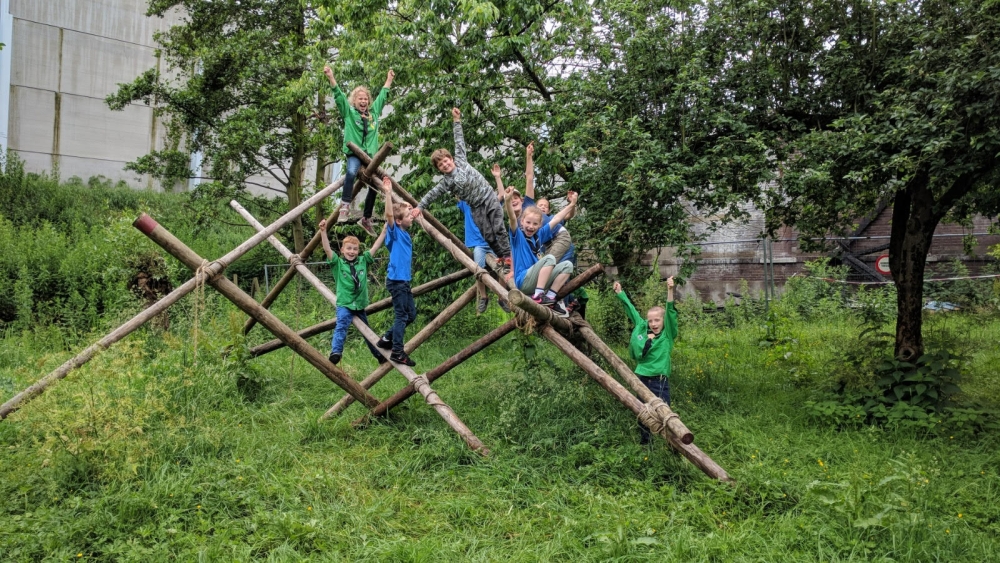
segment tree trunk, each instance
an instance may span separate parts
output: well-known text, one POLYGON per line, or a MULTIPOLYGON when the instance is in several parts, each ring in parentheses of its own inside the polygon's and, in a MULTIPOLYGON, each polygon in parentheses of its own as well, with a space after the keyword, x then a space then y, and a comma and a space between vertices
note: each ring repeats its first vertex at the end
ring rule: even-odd
MULTIPOLYGON (((289 183, 287 189, 287 196, 290 209, 296 207, 301 200, 305 155, 305 118, 297 112, 292 117, 292 136, 295 144, 295 148, 290 166, 289 183)), ((295 219, 292 224, 292 231, 295 253, 301 253, 305 245, 301 216, 295 219)))
POLYGON ((889 253, 890 267, 897 290, 897 319, 894 355, 904 361, 912 361, 920 357, 924 351, 922 336, 923 285, 927 257, 936 227, 942 216, 936 213, 933 195, 927 187, 928 178, 922 177, 914 180, 910 187, 896 193, 894 198, 889 253))

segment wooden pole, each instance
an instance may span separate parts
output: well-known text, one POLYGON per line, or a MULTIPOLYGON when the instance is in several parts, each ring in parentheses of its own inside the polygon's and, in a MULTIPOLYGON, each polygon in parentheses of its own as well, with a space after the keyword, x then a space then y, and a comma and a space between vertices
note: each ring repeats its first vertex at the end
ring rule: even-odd
MULTIPOLYGON (((477 340, 461 351, 454 355, 438 366, 423 375, 431 382, 442 376, 466 360, 502 338, 516 328, 516 319, 510 319, 499 327, 477 340)), ((364 425, 373 416, 386 416, 390 410, 414 394, 415 390, 412 385, 407 385, 395 394, 361 417, 352 422, 352 426, 364 425)))
MULTIPOLYGON (((544 324, 538 332, 555 345, 575 363, 624 405, 631 410, 638 416, 645 410, 645 404, 633 395, 616 380, 606 373, 582 352, 575 347, 552 327, 544 324)), ((680 453, 710 477, 723 481, 732 481, 725 471, 694 444, 684 444, 664 428, 658 435, 664 438, 680 453)))
MULTIPOLYGON (((265 309, 269 308, 288 284, 295 276, 295 269, 290 267, 274 286, 273 285, 260 304, 265 309)), ((320 245, 321 241, 321 236, 318 230, 302 250, 301 255, 303 261, 307 261, 316 247, 320 245)), ((246 335, 255 325, 257 321, 250 316, 243 327, 243 334, 246 335)), ((334 208, 327 220, 328 224, 334 221, 339 210, 340 204, 338 203, 334 208)), ((330 185, 334 188, 327 195, 335 191, 343 185, 345 179, 341 178, 330 185)))
MULTIPOLYGON (((658 397, 647 388, 628 366, 593 330, 580 316, 574 313, 571 317, 574 321, 574 325, 577 331, 618 373, 625 381, 640 400, 648 404, 658 397)), ((693 435, 669 406, 664 403, 651 410, 660 420, 660 424, 667 427, 674 437, 684 444, 691 444, 694 439, 693 435)))
MULTIPOLYGON (((390 358, 389 363, 402 373, 407 380, 424 396, 427 403, 433 407, 449 426, 459 434, 470 448, 484 456, 489 454, 483 444, 445 402, 437 394, 431 387, 426 378, 419 376, 408 365, 392 362, 390 358)), ((293 260, 293 253, 273 236, 267 239, 285 258, 290 260, 301 275, 322 295, 333 305, 336 306, 336 295, 324 284, 299 260, 293 260)), ((378 335, 357 317, 353 318, 353 325, 373 346, 379 339, 378 335)), ((236 202, 232 201, 230 205, 258 230, 265 228, 236 202)), ((466 294, 475 295, 474 287, 466 294)))
MULTIPOLYGON (((381 191, 380 180, 389 175, 376 165, 372 171, 368 173, 375 161, 370 157, 359 147, 353 143, 347 142, 348 147, 366 166, 367 177, 363 178, 373 188, 381 191)), ((428 211, 424 210, 422 214, 433 226, 445 234, 449 239, 468 256, 472 257, 472 252, 464 246, 464 242, 459 239, 453 234, 428 211)), ((401 186, 396 180, 389 176, 394 191, 407 202, 415 208, 419 202, 401 186)))
MULTIPOLYGON (((265 309, 269 308, 288 284, 295 276, 296 268, 289 268, 260 303, 265 309)), ((378 171, 378 167, 391 152, 392 144, 388 142, 383 144, 377 152, 374 158, 370 157, 362 151, 366 158, 364 162, 368 165, 361 175, 362 178, 371 176, 370 167, 378 171)), ((321 242, 321 234, 317 231, 298 256, 305 263, 321 242)), ((243 329, 243 334, 247 335, 257 322, 251 317, 246 322, 243 329)), ((335 220, 341 204, 337 203, 327 220, 327 225, 332 224, 335 220)), ((333 185, 340 187, 344 182, 344 178, 340 178, 333 185)), ((355 190, 352 194, 352 201, 356 197, 359 190, 355 190)))
MULTIPOLYGON (((471 272, 463 268, 455 272, 420 285, 412 289, 412 293, 416 297, 446 286, 471 276, 471 272)), ((307 338, 331 330, 336 326, 336 318, 310 326, 297 332, 300 337, 307 338)), ((279 340, 275 339, 250 349, 249 353, 251 357, 260 356, 284 347, 284 344, 279 340)), ((370 304, 365 308, 365 313, 369 315, 391 308, 391 298, 386 298, 370 304)))
MULTIPOLYGON (((411 354, 441 327, 476 297, 476 288, 474 284, 456 300, 443 310, 429 323, 425 326, 405 344, 404 350, 407 354, 411 354)), ((392 365, 382 364, 360 383, 363 388, 370 389, 387 374, 392 371, 392 365)), ((330 408, 319 419, 324 420, 342 412, 354 402, 354 398, 349 395, 346 395, 330 408)))
POLYGON ((201 275, 197 275, 119 327, 13 397, 0 406, 0 420, 4 420, 24 404, 39 395, 56 382, 64 378, 72 371, 88 362, 96 353, 109 347, 164 311, 184 296, 197 288, 211 272, 218 274, 226 267, 276 231, 283 227, 337 189, 337 183, 328 186, 280 218, 267 229, 266 234, 258 233, 221 258, 210 264, 211 270, 201 275))
MULTIPOLYGON (((379 402, 355 381, 334 365, 323 355, 304 340, 272 314, 223 276, 212 273, 206 281, 246 313, 255 317, 258 321, 333 382, 353 395, 368 407, 375 407, 379 402)), ((204 270, 212 266, 147 215, 143 214, 134 224, 139 230, 169 253, 191 269, 197 271, 204 270)))
POLYGON ((566 333, 572 332, 572 323, 566 318, 558 316, 549 308, 537 303, 517 289, 508 291, 508 301, 511 305, 520 309, 535 318, 539 323, 552 325, 566 333))

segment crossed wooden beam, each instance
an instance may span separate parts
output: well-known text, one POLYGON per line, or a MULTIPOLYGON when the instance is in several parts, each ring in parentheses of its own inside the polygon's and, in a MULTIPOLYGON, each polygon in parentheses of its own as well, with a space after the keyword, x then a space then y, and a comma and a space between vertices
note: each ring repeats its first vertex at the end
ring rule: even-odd
MULTIPOLYGON (((386 361, 361 382, 356 382, 304 339, 334 327, 334 319, 296 332, 267 310, 295 275, 301 275, 334 306, 337 296, 303 264, 321 243, 318 231, 299 255, 293 253, 273 236, 276 231, 337 190, 342 183, 341 179, 322 190, 268 226, 264 226, 234 200, 230 205, 259 232, 223 257, 209 263, 145 213, 134 222, 136 228, 196 273, 193 278, 22 392, 0 406, 0 421, 105 348, 120 340, 203 283, 210 285, 250 316, 243 330, 247 334, 258 322, 277 338, 250 350, 255 357, 287 346, 347 393, 320 418, 325 419, 340 413, 356 400, 370 410, 351 424, 359 427, 374 417, 383 416, 413 394, 419 393, 472 450, 486 456, 490 452, 429 384, 518 327, 518 323, 533 318, 536 331, 559 349, 651 429, 707 475, 723 481, 731 481, 727 473, 693 443, 693 435, 669 407, 653 395, 620 358, 614 353, 577 313, 565 320, 516 290, 504 286, 493 269, 479 268, 462 242, 426 210, 415 221, 459 262, 464 269, 414 288, 414 296, 427 293, 472 276, 519 310, 519 317, 511 319, 424 374, 417 374, 411 367, 386 361), (290 261, 290 268, 259 304, 223 275, 225 268, 265 239, 290 261), (408 385, 381 402, 368 390, 394 368, 408 380, 408 385), (612 366, 631 391, 568 341, 567 335, 581 338, 612 366)), ((357 178, 377 190, 383 177, 390 177, 394 196, 414 205, 418 202, 379 166, 392 149, 388 142, 372 158, 350 142, 349 147, 365 166, 357 178)), ((404 345, 409 355, 476 297, 474 284, 404 345)), ((561 297, 583 286, 604 271, 598 263, 568 282, 559 293, 561 297)), ((356 317, 352 323, 369 343, 375 344, 379 336, 356 317)), ((365 312, 372 313, 392 307, 390 299, 369 304, 365 312)), ((339 205, 327 220, 331 223, 339 209, 339 205)))

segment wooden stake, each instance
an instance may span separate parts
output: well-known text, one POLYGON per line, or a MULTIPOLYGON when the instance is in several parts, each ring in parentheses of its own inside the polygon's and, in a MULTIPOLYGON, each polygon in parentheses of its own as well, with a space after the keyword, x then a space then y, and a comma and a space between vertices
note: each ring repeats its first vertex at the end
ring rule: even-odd
MULTIPOLYGON (((366 406, 373 407, 377 405, 378 401, 344 372, 335 366, 322 354, 311 346, 272 314, 223 276, 212 272, 207 282, 246 313, 252 316, 307 361, 337 385, 353 395, 366 406)), ((147 215, 144 214, 134 223, 144 234, 192 270, 199 271, 212 267, 207 262, 147 215)))
POLYGON ((88 362, 98 351, 106 349, 164 311, 184 296, 197 288, 200 283, 212 273, 218 274, 226 267, 276 231, 283 227, 337 189, 339 184, 334 183, 321 190, 270 225, 264 233, 258 233, 221 258, 209 265, 210 270, 189 280, 116 329, 69 360, 56 369, 10 399, 0 406, 0 420, 5 419, 24 404, 42 393, 51 385, 64 378, 72 371, 88 362))
MULTIPOLYGON (((408 366, 389 361, 424 397, 426 401, 463 439, 470 448, 484 456, 488 455, 488 451, 482 443, 430 386, 426 378, 420 377, 408 366)), ((301 276, 305 279, 334 306, 336 306, 336 295, 324 284, 299 260, 292 260, 294 254, 273 236, 267 239, 285 258, 290 260, 301 276)), ((379 340, 379 336, 357 317, 353 317, 353 325, 372 346, 379 340)), ((263 229, 263 225, 258 222, 244 209, 235 200, 229 204, 258 230, 263 229)))
MULTIPOLYGON (((471 276, 470 272, 464 268, 453 273, 420 285, 412 289, 412 293, 416 297, 446 286, 471 276)), ((300 337, 307 338, 334 329, 336 325, 336 318, 310 326, 297 332, 300 337)), ((284 344, 279 340, 275 339, 250 349, 249 353, 251 357, 260 356, 284 347, 284 344)), ((369 315, 391 308, 391 298, 386 298, 370 304, 365 308, 365 313, 369 315)))
MULTIPOLYGON (((474 284, 456 300, 443 310, 429 323, 425 326, 405 344, 404 350, 408 355, 412 353, 441 327, 476 297, 476 288, 474 284)), ((370 389, 387 374, 392 371, 392 365, 383 364, 361 382, 362 387, 370 389)), ((319 420, 324 420, 342 412, 354 402, 354 398, 349 395, 345 395, 321 416, 319 420)))

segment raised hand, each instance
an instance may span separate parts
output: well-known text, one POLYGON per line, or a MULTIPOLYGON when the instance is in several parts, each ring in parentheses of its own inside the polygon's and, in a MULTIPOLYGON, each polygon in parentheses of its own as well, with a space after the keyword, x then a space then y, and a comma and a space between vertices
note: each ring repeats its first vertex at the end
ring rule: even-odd
POLYGON ((318 228, 320 230, 325 231, 326 226, 327 222, 326 219, 322 219, 319 223, 318 228))
POLYGON ((391 87, 391 85, 394 79, 395 74, 393 70, 391 68, 387 73, 387 78, 385 83, 385 87, 387 88, 391 87))
POLYGON ((615 281, 613 285, 613 289, 616 294, 622 292, 622 287, 620 283, 621 282, 615 281))
POLYGON ((666 281, 667 287, 669 289, 673 289, 675 285, 675 281, 673 276, 669 276, 666 281))
POLYGON ((571 191, 567 193, 567 199, 570 204, 576 204, 578 199, 578 196, 577 192, 571 191))
POLYGON ((386 195, 387 201, 391 201, 392 193, 392 184, 390 178, 384 175, 382 183, 382 188, 386 195))
POLYGON ((528 157, 532 157, 534 152, 534 145, 532 140, 527 146, 526 149, 526 153, 528 157))
POLYGON ((494 163, 491 168, 491 172, 494 177, 494 178, 499 179, 501 175, 501 170, 498 164, 494 163))
POLYGON ((457 122, 461 120, 461 112, 458 107, 453 107, 451 111, 452 113, 453 121, 457 122))
POLYGON ((324 73, 330 82, 330 83, 335 85, 337 83, 336 82, 333 71, 329 65, 324 66, 324 73))

